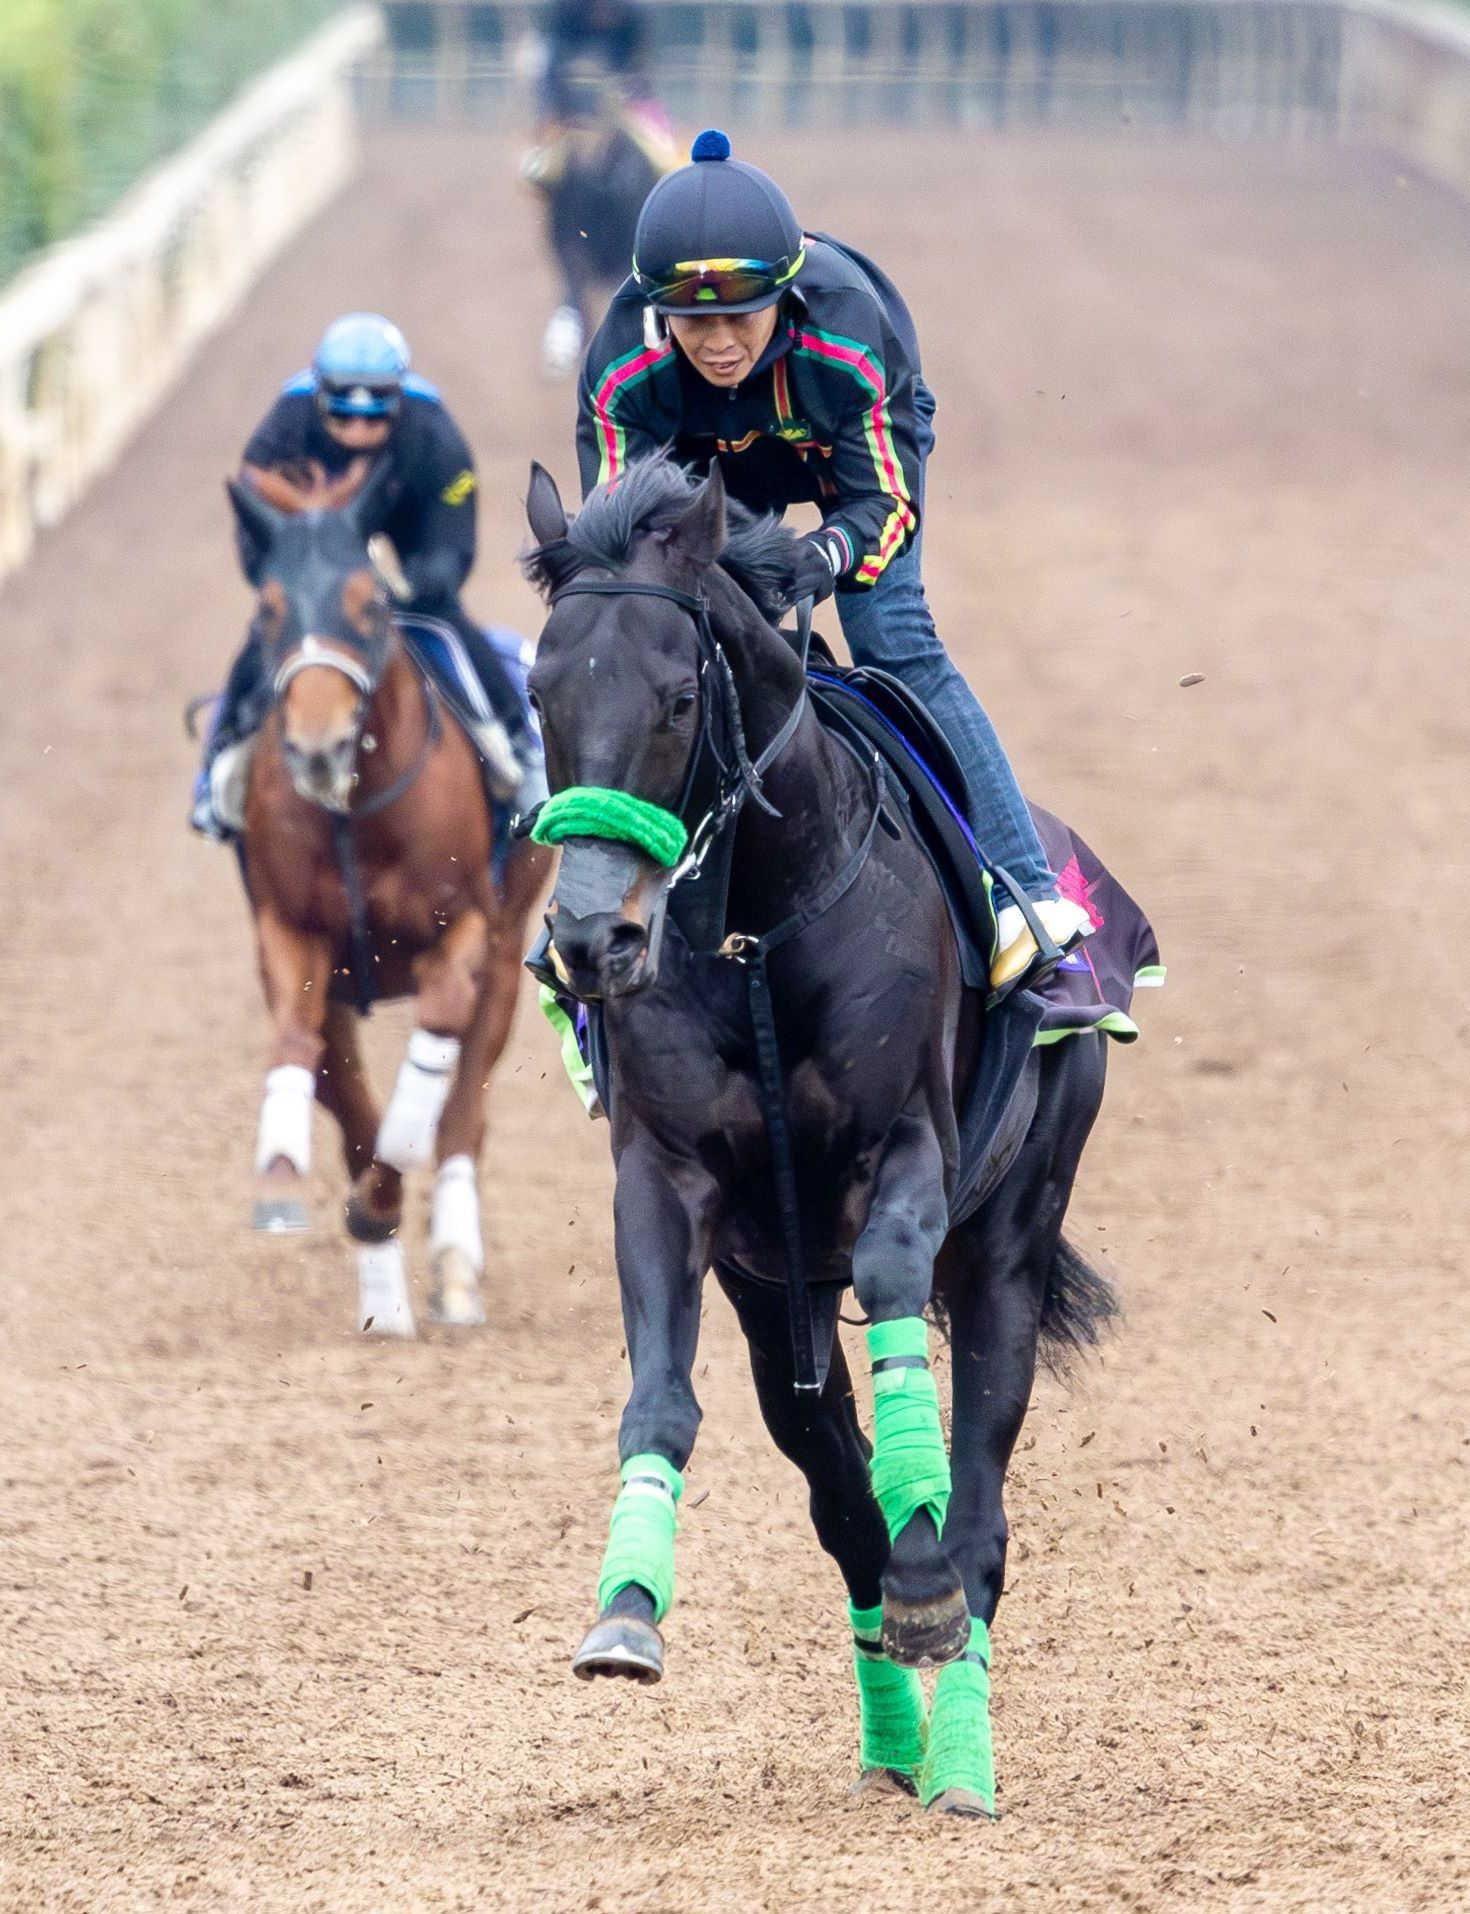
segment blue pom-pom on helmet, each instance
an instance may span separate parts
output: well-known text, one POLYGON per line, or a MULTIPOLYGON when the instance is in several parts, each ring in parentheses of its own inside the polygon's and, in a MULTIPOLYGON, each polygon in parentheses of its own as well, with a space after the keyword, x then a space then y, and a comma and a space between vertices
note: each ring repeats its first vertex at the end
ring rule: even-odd
POLYGON ((411 365, 411 354, 401 329, 380 314, 361 312, 343 315, 327 327, 312 361, 319 401, 324 411, 339 417, 378 418, 393 417, 401 403, 403 386, 411 365))
POLYGON ((756 311, 776 303, 795 279, 805 259, 802 229, 785 194, 767 174, 745 161, 733 159, 727 134, 712 128, 699 133, 691 149, 691 163, 657 181, 644 204, 635 233, 633 273, 646 299, 659 313, 676 315, 716 309, 736 313, 756 311))

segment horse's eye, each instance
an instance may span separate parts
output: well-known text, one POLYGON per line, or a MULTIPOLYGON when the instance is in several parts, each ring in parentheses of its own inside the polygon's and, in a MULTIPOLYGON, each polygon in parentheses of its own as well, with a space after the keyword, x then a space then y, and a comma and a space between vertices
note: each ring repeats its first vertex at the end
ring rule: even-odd
POLYGON ((543 714, 542 702, 539 694, 534 688, 528 687, 527 692, 528 701, 533 710, 539 717, 543 714))
POLYGON ((684 690, 673 695, 666 706, 666 722, 671 724, 687 715, 696 706, 697 694, 692 690, 684 690))

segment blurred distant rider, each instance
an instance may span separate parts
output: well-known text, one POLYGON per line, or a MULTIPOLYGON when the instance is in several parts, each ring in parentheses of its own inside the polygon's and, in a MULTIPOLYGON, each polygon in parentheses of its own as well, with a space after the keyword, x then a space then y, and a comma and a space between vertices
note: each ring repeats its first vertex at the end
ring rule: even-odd
MULTIPOLYGON (((698 136, 690 164, 660 180, 648 197, 638 222, 632 275, 618 292, 586 356, 579 396, 578 451, 584 493, 664 446, 700 470, 718 460, 730 495, 761 512, 814 502, 823 514, 820 529, 805 538, 795 596, 836 594, 841 625, 854 662, 890 670, 928 706, 954 748, 967 777, 971 825, 988 859, 1004 867, 1028 898, 1052 943, 1068 949, 1091 927, 1086 910, 1062 897, 996 732, 937 636, 922 584, 920 522, 935 403, 922 377, 914 323, 896 288, 872 262, 831 238, 805 235, 784 193, 764 172, 731 157, 727 136, 712 129, 698 136)), ((1014 984, 1038 966, 1040 950, 1021 908, 1002 903, 991 975, 994 987, 1014 984)))
MULTIPOLYGON (((472 452, 434 387, 411 372, 409 347, 398 328, 380 315, 354 312, 328 326, 309 369, 289 380, 245 447, 241 476, 318 464, 329 477, 341 475, 354 460, 390 461, 397 483, 385 500, 380 529, 392 540, 411 595, 401 609, 447 626, 475 682, 464 687, 469 699, 485 708, 485 720, 473 727, 492 786, 502 796, 517 789, 521 769, 512 740, 525 734, 521 706, 497 652, 460 603, 459 592, 474 561, 476 545, 476 482, 472 452)), ((204 753, 190 821, 196 830, 221 840, 237 829, 245 745, 263 718, 268 696, 259 636, 253 625, 222 694, 204 753)), ((263 554, 237 525, 239 558, 249 583, 258 585, 263 554)))

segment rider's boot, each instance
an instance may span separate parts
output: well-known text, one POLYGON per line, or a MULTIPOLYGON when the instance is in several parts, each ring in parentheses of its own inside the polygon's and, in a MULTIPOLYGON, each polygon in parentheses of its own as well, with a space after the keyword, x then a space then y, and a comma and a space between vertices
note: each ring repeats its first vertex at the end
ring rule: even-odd
POLYGON ((564 303, 555 310, 548 323, 543 338, 543 375, 549 381, 558 381, 571 375, 580 365, 584 342, 584 327, 581 314, 575 305, 564 303))
POLYGON ((997 912, 995 951, 988 977, 993 991, 1040 983, 1094 928, 1087 908, 1066 898, 1055 896, 1028 901, 1037 925, 1028 920, 1026 909, 1019 903, 1006 904, 997 912))
POLYGON ((194 785, 189 820, 192 829, 214 842, 228 842, 242 831, 249 765, 261 713, 258 709, 264 674, 259 642, 253 629, 231 668, 226 684, 216 704, 194 785))

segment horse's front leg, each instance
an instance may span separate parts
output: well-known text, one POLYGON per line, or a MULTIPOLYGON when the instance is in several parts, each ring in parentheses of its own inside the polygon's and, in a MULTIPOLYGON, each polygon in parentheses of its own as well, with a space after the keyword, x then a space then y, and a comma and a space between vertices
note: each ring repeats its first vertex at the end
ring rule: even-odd
POLYGON ((943 1549, 942 1536, 951 1490, 950 1468, 928 1356, 928 1327, 923 1315, 932 1291, 934 1262, 949 1227, 941 1148, 933 1126, 923 1116, 905 1116, 891 1131, 878 1165, 871 1208, 853 1253, 853 1288, 871 1323, 867 1332, 874 1391, 873 1491, 890 1531, 891 1553, 883 1577, 882 1647, 901 1667, 945 1663, 966 1651, 970 1618, 961 1577, 943 1549))
POLYGON ((587 1633, 573 1661, 573 1671, 584 1678, 619 1675, 650 1684, 662 1678, 664 1646, 658 1625, 671 1604, 674 1584, 674 1541, 684 1465, 692 1449, 701 1415, 691 1382, 716 1193, 710 1176, 693 1164, 668 1156, 640 1133, 620 1151, 615 1201, 615 1241, 623 1315, 632 1380, 619 1436, 622 1487, 614 1505, 598 1588, 599 1619, 587 1633))
MULTIPOLYGON (((489 931, 484 912, 470 907, 451 923, 435 947, 416 960, 416 1023, 374 1143, 373 1158, 356 1183, 347 1213, 348 1231, 358 1241, 359 1299, 363 1323, 378 1333, 412 1336, 415 1332, 400 1235, 404 1173, 433 1163, 440 1123, 462 1063, 466 1039, 482 1014, 489 931)), ((478 1274, 483 1262, 474 1160, 456 1157, 453 1166, 442 1165, 435 1195, 435 1230, 442 1239, 451 1229, 476 1291, 475 1309, 465 1311, 465 1320, 484 1320, 478 1305, 478 1274)))
POLYGON ((508 1041, 521 980, 526 918, 544 877, 546 857, 539 847, 525 843, 517 845, 508 860, 496 930, 489 940, 473 1016, 460 1053, 455 1079, 438 1126, 436 1149, 438 1167, 430 1218, 430 1315, 436 1321, 455 1326, 478 1326, 486 1320, 480 1285, 485 1266, 478 1174, 486 1127, 486 1094, 492 1073, 508 1041))
POLYGON ((267 1074, 258 1125, 255 1161, 256 1188, 252 1219, 254 1228, 271 1232, 298 1232, 308 1228, 308 1216, 300 1190, 310 1167, 312 1108, 326 1016, 330 953, 326 940, 298 930, 265 909, 256 920, 259 971, 274 1029, 271 1064, 267 1074))

